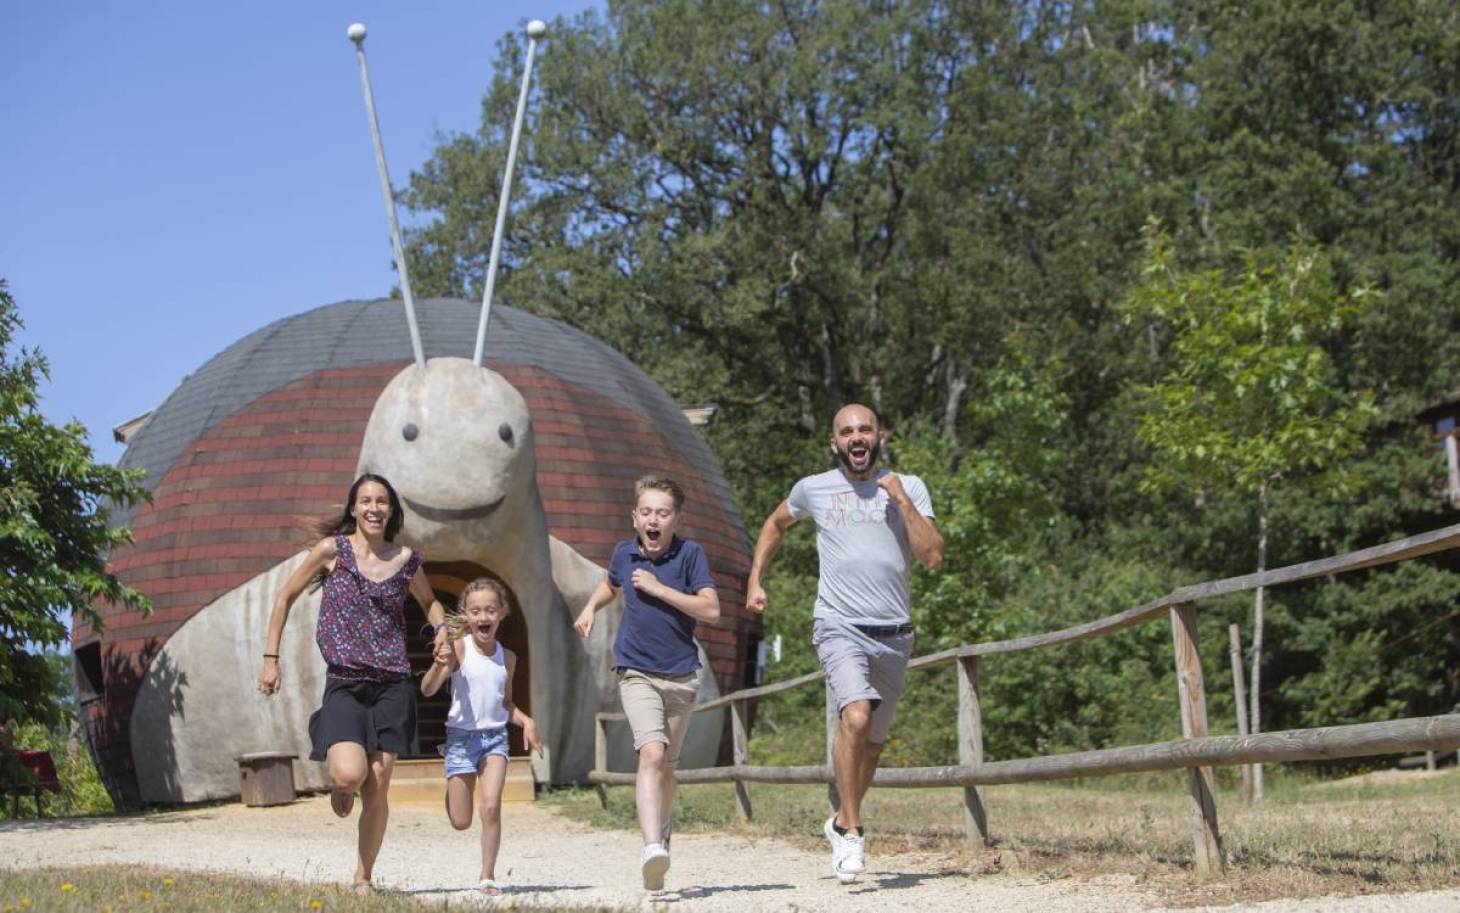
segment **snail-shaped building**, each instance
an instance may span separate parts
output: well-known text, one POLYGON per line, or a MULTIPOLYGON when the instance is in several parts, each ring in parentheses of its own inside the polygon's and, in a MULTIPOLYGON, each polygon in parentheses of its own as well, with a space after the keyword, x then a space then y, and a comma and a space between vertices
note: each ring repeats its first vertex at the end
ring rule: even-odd
MULTIPOLYGON (((85 733, 109 790, 120 803, 199 801, 238 794, 237 756, 265 750, 308 754, 306 722, 322 693, 324 667, 313 641, 318 592, 297 600, 284 635, 281 694, 266 700, 253 689, 271 600, 313 540, 315 523, 339 515, 347 488, 361 470, 389 477, 407 504, 400 540, 425 552, 430 580, 448 607, 467 580, 486 574, 507 582, 515 607, 500 636, 519 656, 513 693, 542 729, 548 752, 539 775, 554 782, 578 781, 593 764, 593 714, 617 706, 610 659, 618 612, 606 609, 586 643, 571 630, 571 619, 604 572, 615 541, 629 536, 633 481, 651 471, 677 478, 687 493, 682 533, 705 546, 722 602, 722 621, 696 630, 706 668, 702 697, 743 687, 753 672, 760 625, 742 606, 749 559, 745 534, 716 460, 675 401, 631 361, 590 336, 554 321, 502 306, 494 308, 483 368, 468 361, 480 311, 474 303, 440 298, 419 303, 417 310, 427 365, 414 365, 399 300, 348 301, 280 320, 238 341, 194 372, 131 433, 121 466, 144 469, 152 501, 113 518, 132 527, 134 544, 111 555, 113 573, 152 599, 150 615, 104 605, 102 631, 79 625, 72 635, 85 733)), ((714 762, 721 749, 721 715, 700 714, 686 746, 685 766, 714 762)), ((427 753, 442 739, 447 695, 421 703, 419 737, 427 753)), ((425 618, 412 603, 407 606, 413 664, 418 673, 429 663, 429 644, 415 630, 425 618)), ((299 764, 304 786, 324 786, 323 765, 299 764)))

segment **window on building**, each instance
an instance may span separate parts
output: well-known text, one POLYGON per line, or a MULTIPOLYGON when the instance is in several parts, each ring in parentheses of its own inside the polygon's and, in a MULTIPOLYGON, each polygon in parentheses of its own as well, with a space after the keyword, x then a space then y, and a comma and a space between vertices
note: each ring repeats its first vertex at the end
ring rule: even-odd
POLYGON ((79 698, 83 702, 96 699, 104 695, 104 682, 101 657, 101 645, 98 640, 75 647, 73 655, 74 659, 75 681, 79 698))

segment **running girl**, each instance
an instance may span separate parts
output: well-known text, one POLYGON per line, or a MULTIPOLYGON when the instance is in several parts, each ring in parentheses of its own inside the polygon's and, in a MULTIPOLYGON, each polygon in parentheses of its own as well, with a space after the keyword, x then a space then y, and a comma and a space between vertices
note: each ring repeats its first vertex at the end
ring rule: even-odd
POLYGON ((458 611, 447 619, 450 642, 437 647, 433 665, 421 682, 421 692, 429 698, 450 678, 452 699, 447 718, 445 764, 447 783, 446 808, 452 826, 461 831, 471 826, 474 795, 481 814, 481 868, 478 889, 487 894, 500 896, 503 887, 496 881, 495 866, 501 839, 501 804, 508 763, 507 723, 522 727, 525 743, 542 756, 542 747, 535 722, 512 703, 512 681, 517 657, 497 641, 499 626, 511 610, 504 586, 491 578, 477 578, 462 589, 458 611))

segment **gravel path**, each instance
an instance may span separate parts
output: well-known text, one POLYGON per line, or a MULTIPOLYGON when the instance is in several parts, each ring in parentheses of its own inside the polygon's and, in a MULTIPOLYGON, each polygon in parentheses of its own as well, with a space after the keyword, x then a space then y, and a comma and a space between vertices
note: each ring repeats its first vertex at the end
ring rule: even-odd
MULTIPOLYGON (((777 840, 676 834, 668 891, 651 898, 640 888, 636 835, 585 828, 537 805, 510 804, 504 808, 504 845, 498 871, 512 888, 508 897, 514 904, 603 905, 631 910, 744 911, 778 910, 883 913, 895 909, 1061 913, 1121 913, 1164 909, 1129 877, 1113 876, 1078 882, 1007 874, 969 874, 945 857, 913 853, 870 859, 870 872, 852 887, 841 886, 830 876, 828 854, 808 852, 777 840)), ((353 868, 354 820, 334 819, 321 796, 266 810, 231 805, 114 819, 59 819, 0 822, 0 867, 134 863, 177 869, 221 870, 313 882, 347 882, 353 868)), ((477 832, 453 832, 440 811, 405 806, 394 810, 376 877, 377 884, 410 893, 474 905, 495 905, 469 889, 478 867, 477 832)), ((1270 902, 1203 909, 1257 913, 1452 913, 1460 908, 1460 890, 1396 896, 1270 902)))

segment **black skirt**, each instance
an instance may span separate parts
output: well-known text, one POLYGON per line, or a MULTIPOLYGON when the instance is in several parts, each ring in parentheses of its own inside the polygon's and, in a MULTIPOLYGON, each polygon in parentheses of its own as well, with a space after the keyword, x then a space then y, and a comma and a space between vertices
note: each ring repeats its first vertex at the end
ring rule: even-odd
POLYGON ((327 677, 321 706, 309 719, 309 733, 312 744, 311 760, 324 761, 331 746, 339 742, 353 742, 361 745, 367 753, 385 752, 401 756, 419 755, 416 731, 416 695, 410 678, 381 681, 355 680, 327 677))

